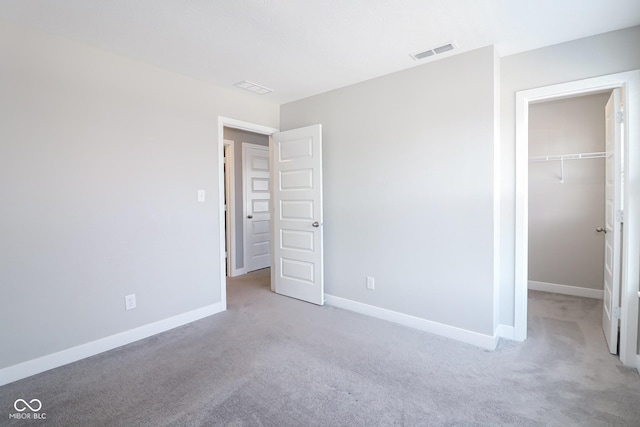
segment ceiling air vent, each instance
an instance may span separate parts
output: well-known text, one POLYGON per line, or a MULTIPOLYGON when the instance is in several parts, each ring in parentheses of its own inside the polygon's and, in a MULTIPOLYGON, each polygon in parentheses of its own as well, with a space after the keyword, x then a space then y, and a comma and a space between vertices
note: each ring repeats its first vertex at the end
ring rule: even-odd
POLYGON ((450 42, 441 46, 421 52, 409 55, 415 60, 421 60, 429 57, 447 52, 454 50, 456 46, 454 42, 450 42))
POLYGON ((435 48, 434 50, 436 54, 440 54, 445 52, 450 51, 454 49, 454 47, 452 43, 448 43, 448 44, 435 48))
POLYGON ((425 58, 435 55, 434 51, 432 50, 429 50, 422 52, 412 55, 412 57, 416 60, 424 59, 425 58))
POLYGON ((237 87, 243 89, 262 95, 272 92, 273 92, 273 90, 263 86, 244 80, 233 85, 237 87))

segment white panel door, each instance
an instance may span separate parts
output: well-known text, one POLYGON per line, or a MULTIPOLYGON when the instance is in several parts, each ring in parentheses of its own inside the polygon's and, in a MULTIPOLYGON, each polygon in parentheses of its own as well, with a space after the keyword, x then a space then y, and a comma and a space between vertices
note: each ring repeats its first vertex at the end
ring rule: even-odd
POLYGON ((621 171, 622 164, 621 157, 621 125, 618 120, 618 114, 621 110, 620 105, 620 90, 615 88, 605 107, 606 124, 605 145, 606 154, 605 179, 605 238, 603 327, 610 353, 617 354, 620 296, 620 265, 621 221, 621 171))
POLYGON ((245 216, 244 227, 244 265, 247 272, 269 267, 271 263, 271 234, 270 230, 271 225, 269 152, 269 148, 265 146, 243 143, 243 168, 245 216))
POLYGON ((272 268, 272 279, 274 292, 320 305, 324 305, 323 260, 322 176, 322 163, 321 124, 273 134, 272 163, 274 213, 273 218, 273 244, 274 264, 272 268))

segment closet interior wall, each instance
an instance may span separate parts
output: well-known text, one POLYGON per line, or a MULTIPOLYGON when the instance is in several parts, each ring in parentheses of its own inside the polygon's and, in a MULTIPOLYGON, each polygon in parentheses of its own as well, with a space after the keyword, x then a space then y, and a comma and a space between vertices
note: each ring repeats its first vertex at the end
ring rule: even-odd
MULTIPOLYGON (((529 105, 529 282, 553 289, 559 285, 602 291, 603 285, 604 235, 595 230, 604 224, 604 197, 605 160, 602 154, 604 150, 605 126, 604 107, 609 96, 608 92, 545 102, 529 105)), ((588 295, 599 295, 597 291, 588 295)))

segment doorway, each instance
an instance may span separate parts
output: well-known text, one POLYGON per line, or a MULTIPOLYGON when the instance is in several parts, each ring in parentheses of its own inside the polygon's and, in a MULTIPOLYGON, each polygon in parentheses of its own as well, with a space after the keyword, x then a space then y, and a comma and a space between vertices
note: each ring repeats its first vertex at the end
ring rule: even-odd
POLYGON ((529 103, 599 92, 618 88, 622 91, 626 107, 620 118, 624 121, 625 162, 624 187, 625 211, 625 222, 622 251, 620 326, 620 360, 627 366, 640 366, 637 348, 638 338, 638 317, 640 269, 640 179, 636 178, 640 171, 640 123, 636 120, 630 121, 630 112, 640 107, 640 70, 622 73, 523 91, 516 93, 516 216, 515 249, 514 326, 516 340, 525 341, 527 334, 528 247, 528 199, 529 195, 528 178, 529 139, 528 135, 529 103))
MULTIPOLYGON (((603 92, 543 101, 529 104, 529 168, 528 291, 540 291, 603 300, 603 286, 605 250, 605 226, 606 106, 612 94, 610 89, 603 92)), ((551 298, 529 292, 528 304, 538 304, 551 298)), ((593 320, 594 307, 603 306, 600 301, 584 301, 584 308, 590 312, 593 320)), ((602 325, 591 333, 604 344, 604 335, 597 333, 602 329, 602 325)), ((561 301, 574 301, 570 297, 561 301)))
POLYGON ((224 128, 231 128, 269 136, 269 172, 271 232, 271 291, 284 295, 320 305, 324 304, 322 188, 322 126, 318 124, 296 129, 280 132, 275 129, 223 117, 218 118, 219 187, 220 261, 221 304, 224 311, 227 306, 226 295, 224 201, 224 128))
POLYGON ((225 173, 226 207, 225 211, 228 264, 228 278, 244 274, 259 268, 269 267, 269 243, 268 239, 269 227, 269 171, 269 136, 248 131, 224 127, 225 163, 225 173), (252 261, 261 260, 262 264, 252 261))
MULTIPOLYGON (((220 174, 218 178, 219 186, 219 192, 220 244, 220 264, 221 302, 222 310, 226 310, 227 306, 226 275, 226 260, 224 255, 226 244, 226 230, 224 218, 226 218, 224 198, 225 191, 224 168, 225 161, 224 156, 224 129, 227 128, 240 130, 266 136, 268 137, 278 131, 277 129, 229 118, 223 117, 218 117, 218 147, 217 147, 219 163, 219 168, 220 174)), ((230 254, 232 262, 231 267, 232 275, 243 274, 242 270, 240 270, 233 264, 234 254, 230 254)), ((230 220, 231 224, 238 222, 237 213, 230 220)), ((237 194, 237 186, 236 187, 236 196, 237 194)))
POLYGON ((529 107, 529 233, 528 283, 529 289, 603 299, 604 249, 604 233, 600 231, 605 222, 605 106, 611 94, 611 90, 604 92, 533 103, 529 107))

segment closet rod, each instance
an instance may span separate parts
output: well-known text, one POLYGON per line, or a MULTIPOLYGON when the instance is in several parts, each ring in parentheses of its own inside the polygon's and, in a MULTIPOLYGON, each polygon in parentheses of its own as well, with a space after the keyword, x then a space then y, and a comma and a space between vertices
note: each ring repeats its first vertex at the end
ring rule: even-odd
POLYGON ((529 157, 529 162, 560 161, 560 182, 564 184, 564 161, 568 160, 589 159, 602 158, 606 157, 606 152, 593 152, 589 153, 568 154, 560 155, 543 156, 535 157, 529 157))
POLYGON ((590 153, 567 154, 559 155, 541 156, 533 157, 529 157, 529 162, 559 161, 569 160, 588 159, 602 158, 606 157, 606 152, 592 152, 590 153))

